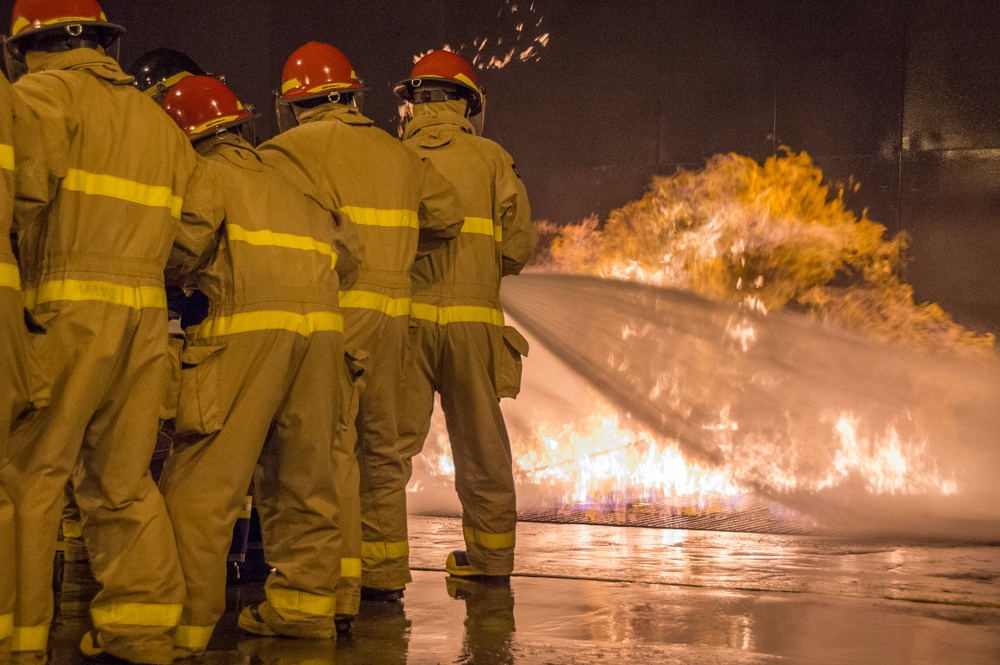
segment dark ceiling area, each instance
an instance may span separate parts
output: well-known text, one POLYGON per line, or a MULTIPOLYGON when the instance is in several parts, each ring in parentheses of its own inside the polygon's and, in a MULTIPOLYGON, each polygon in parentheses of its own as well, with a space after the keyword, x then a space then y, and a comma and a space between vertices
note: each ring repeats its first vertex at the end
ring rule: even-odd
MULTIPOLYGON (((1000 332, 1000 124, 1000 48, 1000 3, 983 0, 631 0, 621 2, 568 0, 370 0, 362 3, 321 0, 103 0, 107 17, 128 27, 121 57, 126 65, 148 49, 167 46, 187 52, 205 68, 225 75, 230 86, 263 114, 257 130, 265 138, 275 132, 271 98, 287 55, 308 40, 326 41, 341 48, 370 87, 364 110, 385 130, 395 133, 399 114, 389 86, 409 74, 414 55, 447 44, 487 64, 480 78, 488 94, 486 133, 513 154, 531 195, 535 218, 564 223, 607 212, 641 195, 652 176, 699 165, 715 153, 733 151, 763 159, 782 146, 809 152, 831 180, 860 180, 861 190, 849 195, 849 204, 890 228, 912 235, 906 275, 920 299, 935 300, 966 325, 1000 332), (496 69, 511 51, 510 63, 496 69)), ((0 0, 0 13, 7 28, 13 1, 0 0)))

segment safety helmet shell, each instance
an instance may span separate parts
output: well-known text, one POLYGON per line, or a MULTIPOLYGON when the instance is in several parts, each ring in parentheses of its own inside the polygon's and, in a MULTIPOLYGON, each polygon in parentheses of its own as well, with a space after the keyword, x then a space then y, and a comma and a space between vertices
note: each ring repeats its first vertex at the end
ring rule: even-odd
POLYGON ((176 50, 165 48, 160 48, 148 52, 139 57, 132 65, 128 72, 135 80, 134 85, 141 91, 148 95, 153 96, 166 91, 182 79, 188 76, 203 76, 208 74, 195 62, 184 53, 176 50))
POLYGON ((346 56, 337 48, 328 44, 317 42, 310 42, 295 50, 285 63, 282 74, 282 84, 279 100, 284 103, 292 103, 331 95, 335 93, 363 91, 367 89, 364 84, 357 76, 346 56))
POLYGON ((96 28, 107 40, 112 41, 125 33, 125 28, 109 21, 96 0, 17 0, 12 13, 12 24, 10 41, 15 44, 22 42, 27 38, 41 33, 59 30, 71 30, 73 26, 96 28))
POLYGON ((482 91, 478 84, 475 71, 469 63, 457 53, 443 50, 436 50, 420 58, 415 64, 409 78, 395 85, 393 91, 404 100, 411 101, 414 89, 420 87, 424 82, 441 81, 448 82, 468 92, 469 106, 469 116, 476 116, 482 109, 482 91))
POLYGON ((244 106, 227 86, 217 79, 208 76, 192 75, 182 79, 169 90, 161 103, 161 107, 176 123, 190 140, 195 141, 224 129, 234 127, 255 117, 253 113, 244 106))

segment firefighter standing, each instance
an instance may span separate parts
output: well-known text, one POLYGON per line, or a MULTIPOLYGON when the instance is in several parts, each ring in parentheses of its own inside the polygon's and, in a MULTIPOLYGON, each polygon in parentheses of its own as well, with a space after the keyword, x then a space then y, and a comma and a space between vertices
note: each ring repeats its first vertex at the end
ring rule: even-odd
POLYGON ((90 607, 94 627, 80 643, 85 655, 107 654, 142 663, 169 663, 185 590, 169 516, 148 469, 168 376, 164 268, 191 269, 205 259, 219 221, 210 184, 186 138, 150 99, 137 91, 112 57, 108 57, 124 29, 108 22, 95 0, 18 0, 7 50, 27 72, 14 86, 40 120, 50 173, 60 184, 39 235, 22 234, 19 247, 26 304, 48 332, 34 340, 44 375, 52 381, 52 405, 20 422, 11 436, 12 461, 1 473, 15 505, 17 546, 16 567, 17 595, 12 644, 23 660, 33 656, 44 661, 53 607, 50 581, 64 487, 71 474, 96 577, 103 586, 90 607))
MULTIPOLYGON (((435 50, 416 63, 410 78, 395 86, 394 91, 412 104, 413 117, 404 129, 404 142, 454 184, 462 199, 465 220, 459 240, 448 248, 448 253, 424 257, 414 265, 410 342, 404 384, 406 400, 399 414, 400 447, 406 464, 406 475, 396 480, 404 488, 412 470, 411 459, 421 451, 430 425, 435 391, 440 395, 455 464, 456 489, 463 507, 463 527, 466 550, 451 553, 445 570, 455 576, 507 576, 513 570, 516 512, 510 443, 497 398, 515 396, 517 386, 503 386, 504 363, 517 363, 528 345, 515 329, 505 326, 499 298, 501 277, 518 274, 533 254, 537 241, 526 192, 509 156, 499 145, 479 136, 472 121, 483 121, 483 100, 473 69, 456 53, 435 50)), ((392 578, 398 583, 409 581, 408 571, 401 561, 392 578)), ((405 517, 405 506, 397 506, 397 520, 405 517)))
MULTIPOLYGON (((0 470, 9 462, 8 436, 12 425, 28 408, 44 406, 46 397, 38 376, 33 372, 27 332, 24 321, 20 276, 10 237, 21 230, 21 220, 30 227, 32 210, 25 208, 15 215, 15 199, 33 206, 44 205, 48 198, 47 177, 40 163, 41 154, 37 144, 37 127, 33 125, 31 113, 21 102, 5 77, 0 76, 0 470)), ((14 570, 12 565, 2 565, 0 569, 0 663, 6 663, 9 656, 14 624, 15 594, 14 570)), ((15 533, 14 506, 4 484, 0 481, 0 561, 13 562, 15 558, 15 533)))
POLYGON ((363 535, 350 534, 345 505, 345 549, 342 565, 342 594, 338 613, 346 617, 357 613, 362 557, 366 571, 363 583, 370 598, 399 598, 398 566, 408 552, 402 460, 397 449, 397 421, 410 301, 410 270, 415 258, 443 248, 459 234, 463 218, 455 190, 436 170, 365 117, 356 104, 363 85, 340 50, 314 41, 296 50, 285 64, 279 105, 279 123, 286 131, 260 147, 261 157, 297 182, 302 190, 328 210, 345 212, 354 224, 366 253, 358 280, 353 289, 341 293, 347 350, 362 349, 369 354, 364 386, 358 396, 356 427, 347 427, 349 436, 356 431, 363 535))
POLYGON ((226 209, 224 230, 217 255, 190 283, 207 295, 210 305, 208 319, 187 331, 174 447, 159 483, 174 523, 188 593, 175 643, 189 655, 204 652, 215 625, 225 610, 225 563, 234 524, 242 508, 245 491, 258 464, 256 487, 266 558, 273 569, 265 586, 266 602, 243 610, 238 625, 257 634, 325 638, 333 635, 338 575, 330 556, 339 557, 340 539, 331 452, 339 412, 339 384, 328 379, 339 374, 343 361, 343 321, 338 307, 339 271, 346 276, 357 272, 359 250, 353 228, 339 212, 333 218, 272 169, 263 165, 252 147, 240 135, 238 126, 253 118, 224 84, 211 77, 189 76, 170 89, 162 104, 215 169, 226 209))

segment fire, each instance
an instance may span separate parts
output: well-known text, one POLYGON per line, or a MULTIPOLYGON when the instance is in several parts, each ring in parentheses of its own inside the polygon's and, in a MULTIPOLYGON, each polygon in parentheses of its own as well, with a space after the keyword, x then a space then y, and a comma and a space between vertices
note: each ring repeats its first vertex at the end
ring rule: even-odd
MULTIPOLYGON (((608 511, 639 505, 669 511, 677 507, 699 514, 735 508, 754 493, 772 496, 841 492, 883 496, 956 495, 961 489, 955 476, 941 470, 926 437, 927 419, 908 419, 905 409, 878 411, 848 397, 831 398, 820 384, 816 399, 792 403, 818 407, 807 416, 782 411, 755 413, 733 393, 711 393, 712 378, 720 359, 740 370, 743 356, 751 357, 768 328, 761 317, 790 306, 826 323, 924 351, 975 358, 992 348, 993 336, 977 335, 959 326, 934 304, 916 304, 898 269, 905 236, 888 237, 884 226, 851 212, 844 203, 844 188, 830 187, 806 154, 786 153, 769 158, 763 165, 738 155, 716 156, 703 170, 655 179, 648 195, 614 212, 603 227, 595 217, 564 228, 540 227, 552 239, 543 269, 677 288, 739 305, 714 339, 698 338, 695 360, 683 376, 665 368, 645 385, 662 409, 686 414, 685 403, 711 404, 714 421, 701 423, 699 432, 721 455, 717 466, 706 465, 685 454, 684 443, 656 435, 596 393, 578 402, 590 416, 558 418, 558 409, 519 420, 520 429, 512 439, 514 473, 520 489, 561 508, 587 506, 587 510, 608 511), (697 399, 686 403, 681 397, 699 392, 697 399)), ((455 471, 440 415, 427 442, 423 472, 432 478, 450 478, 455 471)), ((661 340, 664 333, 640 315, 620 324, 620 340, 631 348, 661 340)), ((607 349, 607 372, 619 378, 641 372, 634 359, 607 349)), ((745 375, 746 391, 767 390, 784 375, 768 368, 745 375)), ((757 359, 780 355, 780 348, 762 347, 757 359)), ((517 402, 533 399, 527 389, 517 402)))
POLYGON ((852 475, 862 478, 869 493, 882 495, 938 493, 951 496, 957 492, 957 484, 954 478, 945 478, 940 475, 933 460, 929 459, 926 442, 914 443, 902 440, 895 427, 891 427, 881 436, 866 438, 859 435, 860 420, 850 414, 840 414, 834 429, 841 443, 827 477, 818 483, 815 489, 823 489, 847 482, 852 475))
POLYGON ((562 503, 591 503, 614 504, 639 501, 660 503, 683 498, 739 495, 743 492, 733 484, 725 472, 706 468, 686 460, 676 443, 661 441, 644 429, 623 422, 617 413, 608 407, 598 411, 583 423, 560 424, 544 423, 537 428, 537 444, 514 461, 520 478, 535 485, 565 488, 562 503))

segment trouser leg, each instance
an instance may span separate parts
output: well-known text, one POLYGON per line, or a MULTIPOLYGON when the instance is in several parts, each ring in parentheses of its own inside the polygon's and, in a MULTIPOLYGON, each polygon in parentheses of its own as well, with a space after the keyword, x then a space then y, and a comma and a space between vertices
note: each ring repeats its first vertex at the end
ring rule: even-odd
MULTIPOLYGON (((412 476, 413 460, 422 450, 429 431, 434 404, 435 377, 441 329, 434 323, 422 321, 412 321, 409 328, 409 347, 404 368, 404 375, 398 420, 399 439, 398 444, 403 465, 403 474, 397 479, 406 497, 405 489, 412 476)), ((391 521, 406 521, 407 512, 405 503, 398 506, 391 521)))
MULTIPOLYGON (((15 583, 14 579, 15 549, 15 540, 14 509, 13 502, 1 482, 0 484, 0 561, 5 562, 0 571, 0 663, 6 665, 10 659, 10 652, 14 626, 15 583)), ((5 426, 0 432, 0 469, 6 462, 6 443, 7 431, 5 426)), ((0 415, 0 425, 4 417, 0 415)))
POLYGON ((109 384, 108 394, 89 425, 73 480, 93 572, 101 587, 91 604, 91 616, 102 646, 110 654, 133 661, 148 663, 171 663, 173 655, 173 640, 185 591, 172 527, 162 498, 148 470, 155 445, 168 370, 164 310, 137 312, 138 324, 132 329, 126 355, 120 357, 118 369, 109 384))
POLYGON ((463 509, 463 528, 468 559, 477 570, 490 575, 509 575, 513 568, 516 519, 516 503, 510 443, 493 382, 493 360, 500 344, 499 331, 487 324, 459 323, 448 325, 439 390, 455 463, 456 487, 463 509))
POLYGON ((185 434, 176 437, 172 452, 164 466, 160 486, 174 529, 187 592, 175 642, 179 649, 196 654, 206 649, 217 622, 225 610, 226 563, 235 523, 243 509, 246 493, 275 415, 284 398, 293 345, 292 335, 262 332, 232 336, 225 348, 199 364, 184 370, 182 400, 201 400, 205 403, 231 404, 220 431, 207 434, 185 434), (215 374, 219 381, 198 381, 199 374, 215 374))
POLYGON ((266 601, 260 608, 260 614, 271 628, 284 635, 295 637, 320 638, 334 636, 341 541, 332 449, 339 417, 339 382, 330 379, 340 375, 344 356, 343 338, 337 333, 318 333, 299 342, 306 351, 264 449, 255 482, 259 498, 259 509, 266 559, 274 568, 265 585, 266 601))
POLYGON ((396 415, 398 411, 406 340, 407 318, 389 318, 377 313, 370 313, 381 323, 369 327, 366 350, 370 353, 365 389, 361 393, 359 416, 357 420, 362 526, 363 586, 384 589, 402 588, 411 580, 408 557, 407 527, 405 516, 405 485, 401 480, 405 474, 397 444, 398 435, 396 415))
MULTIPOLYGON (((27 404, 29 396, 25 334, 20 321, 21 309, 20 293, 11 288, 0 288, 0 310, 4 319, 0 324, 0 379, 0 471, 8 464, 10 455, 8 438, 12 424, 27 404)), ((15 534, 14 505, 0 472, 0 563, 0 601, 0 663, 9 663, 14 624, 15 596, 15 534)))
POLYGON ((63 563, 58 611, 59 617, 65 619, 86 616, 89 610, 90 602, 96 594, 99 588, 92 574, 87 549, 83 536, 81 518, 71 482, 66 484, 65 491, 65 504, 62 517, 62 529, 63 563))
POLYGON ((412 476, 412 459, 421 453, 429 431, 433 412, 441 335, 441 329, 437 324, 425 321, 413 321, 409 329, 409 349, 405 363, 401 402, 398 417, 399 447, 405 470, 403 481, 404 488, 412 476))
POLYGON ((356 616, 360 606, 360 590, 362 578, 362 548, 360 482, 360 473, 356 452, 357 435, 356 424, 359 408, 360 393, 364 386, 364 354, 356 351, 346 353, 341 385, 341 407, 334 450, 334 469, 340 509, 340 526, 342 538, 341 574, 337 594, 337 615, 356 616))
POLYGON ((51 403, 46 409, 29 414, 15 425, 9 440, 10 462, 0 472, 0 481, 14 505, 15 542, 15 609, 12 648, 15 652, 45 653, 53 612, 52 575, 58 530, 64 502, 64 487, 76 462, 87 425, 103 397, 101 387, 108 384, 115 362, 113 355, 96 341, 77 334, 76 324, 85 330, 91 316, 103 317, 110 335, 126 328, 126 317, 112 308, 92 308, 81 306, 67 306, 49 323, 48 334, 33 337, 32 344, 52 385, 51 403))

